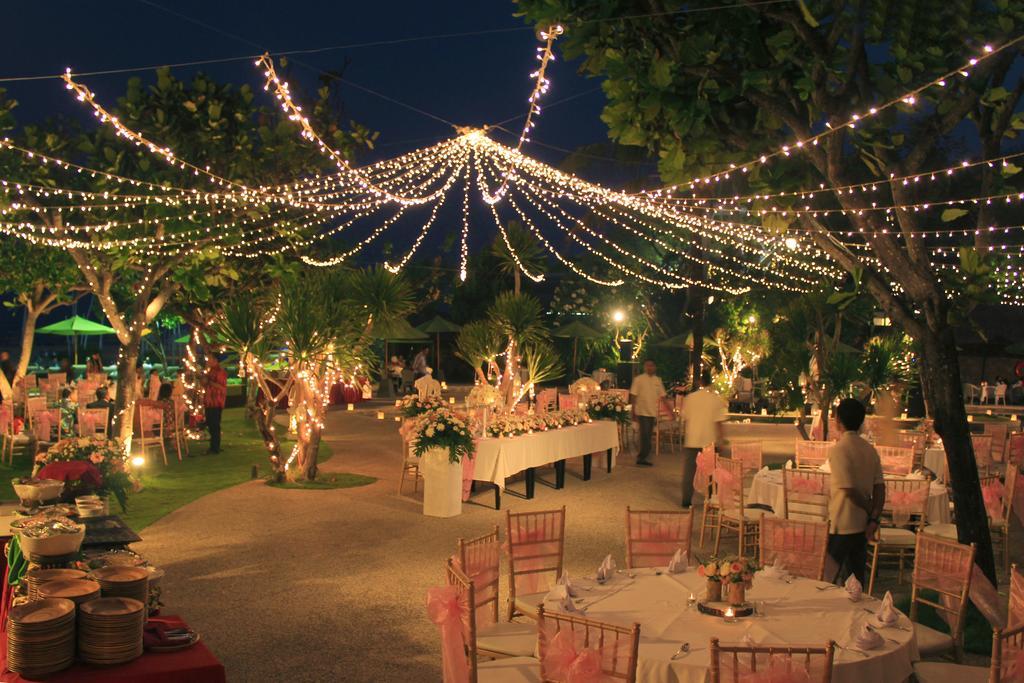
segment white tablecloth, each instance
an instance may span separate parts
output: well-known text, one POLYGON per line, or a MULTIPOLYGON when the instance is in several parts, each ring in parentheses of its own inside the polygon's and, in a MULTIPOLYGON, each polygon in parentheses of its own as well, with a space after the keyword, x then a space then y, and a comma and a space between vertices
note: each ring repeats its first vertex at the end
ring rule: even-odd
MULTIPOLYGON (((693 570, 677 575, 656 575, 654 569, 634 570, 635 579, 620 573, 602 587, 592 580, 577 579, 586 617, 626 626, 636 622, 642 626, 637 680, 653 683, 706 683, 709 667, 709 640, 715 635, 724 643, 741 643, 746 635, 756 644, 823 645, 830 639, 845 647, 854 647, 854 636, 871 616, 865 609, 877 610, 880 601, 865 598, 854 604, 842 589, 817 590, 823 583, 797 577, 790 583, 757 575, 747 601, 766 601, 766 616, 745 618, 730 624, 687 607, 688 596, 692 593, 699 599, 703 598, 706 582, 693 570), (690 642, 691 652, 672 661, 682 642, 690 642)), ((920 658, 912 630, 878 629, 887 640, 881 647, 866 652, 867 656, 837 648, 832 682, 837 683, 902 683, 912 672, 912 663, 920 658)), ((545 602, 545 610, 558 610, 557 602, 545 602)), ((903 616, 898 625, 909 629, 910 621, 903 616)))
POLYGON ((930 447, 926 449, 923 458, 923 466, 933 472, 939 480, 944 480, 946 469, 946 455, 943 447, 940 446, 936 447, 930 447))
MULTIPOLYGON (((759 471, 754 477, 749 492, 745 497, 745 503, 749 505, 757 504, 770 507, 774 513, 781 515, 784 505, 783 474, 781 470, 759 471)), ((927 514, 927 522, 931 524, 950 523, 949 501, 947 489, 943 485, 933 482, 929 494, 927 514)))
MULTIPOLYGON (((614 421, 599 420, 580 425, 513 437, 485 438, 476 440, 475 470, 473 478, 478 481, 492 482, 503 488, 507 478, 528 468, 542 466, 561 460, 596 453, 603 456, 608 449, 612 449, 613 465, 619 448, 618 427, 614 421)), ((603 458, 599 458, 597 462, 603 462, 603 458)))

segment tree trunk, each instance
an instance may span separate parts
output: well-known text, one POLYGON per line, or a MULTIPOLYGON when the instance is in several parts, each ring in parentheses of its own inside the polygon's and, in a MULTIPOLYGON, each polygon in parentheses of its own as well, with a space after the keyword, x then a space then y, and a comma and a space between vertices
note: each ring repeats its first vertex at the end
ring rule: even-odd
POLYGON ((513 267, 514 281, 514 294, 519 295, 521 291, 521 282, 522 276, 520 270, 517 265, 513 267))
POLYGON ((960 381, 958 357, 952 329, 947 326, 938 333, 926 327, 920 339, 923 351, 922 386, 927 393, 933 413, 935 430, 941 436, 946 455, 957 521, 958 541, 965 544, 973 543, 977 546, 976 563, 995 585, 997 580, 988 518, 981 491, 979 475, 970 435, 960 381))
POLYGON ((138 326, 139 333, 133 334, 129 342, 123 345, 117 364, 118 377, 115 404, 115 412, 113 428, 116 435, 126 442, 130 439, 133 429, 135 403, 137 399, 136 388, 137 365, 140 353, 142 326, 138 326))
POLYGON ((24 319, 20 349, 20 353, 14 379, 15 382, 26 375, 30 361, 33 348, 35 331, 41 311, 31 306, 25 306, 24 319))

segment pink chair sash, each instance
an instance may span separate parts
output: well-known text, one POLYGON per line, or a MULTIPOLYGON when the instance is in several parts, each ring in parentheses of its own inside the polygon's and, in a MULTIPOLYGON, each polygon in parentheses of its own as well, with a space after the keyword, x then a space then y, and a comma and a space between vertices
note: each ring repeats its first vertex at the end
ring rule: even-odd
POLYGON ((482 625, 489 625, 496 622, 494 610, 490 604, 479 605, 480 602, 484 602, 491 598, 497 598, 499 572, 498 567, 499 563, 500 545, 495 542, 477 547, 471 559, 475 561, 464 567, 458 557, 452 556, 454 565, 470 578, 474 585, 474 595, 478 604, 476 608, 476 623, 478 628, 482 625))
POLYGON ((735 498, 738 484, 733 473, 726 469, 721 467, 715 467, 713 474, 716 485, 717 484, 720 503, 724 509, 728 504, 731 505, 735 498))
POLYGON ((90 436, 98 432, 105 424, 105 420, 101 421, 98 415, 88 412, 84 412, 80 414, 79 419, 82 433, 90 436))
POLYGON ((887 503, 892 511, 893 521, 896 526, 903 526, 908 523, 912 515, 921 512, 926 503, 929 492, 928 485, 914 491, 887 491, 887 503))
POLYGON ((52 437, 52 429, 56 419, 50 410, 46 410, 35 413, 32 418, 33 428, 33 432, 37 439, 41 441, 49 441, 52 437))
POLYGON ((437 586, 429 589, 427 595, 427 611, 429 619, 439 628, 441 634, 443 679, 443 683, 469 683, 469 667, 465 652, 466 645, 463 628, 463 619, 466 612, 466 608, 455 586, 437 586))
POLYGON ((757 671, 753 671, 739 677, 740 683, 810 683, 811 679, 808 671, 801 663, 793 661, 788 655, 772 655, 764 669, 757 671))
POLYGON ((1024 649, 1013 649, 1015 650, 1003 653, 1003 660, 1004 664, 1003 669, 1000 673, 1000 683, 1020 683, 1024 678, 1024 649))
POLYGON ((0 405, 0 432, 8 433, 8 431, 12 431, 11 427, 12 427, 13 414, 9 405, 3 404, 5 405, 0 405))
POLYGON ((995 520, 1002 520, 1003 514, 1003 501, 1005 494, 1005 489, 1002 483, 994 479, 991 483, 982 487, 982 491, 985 507, 989 517, 995 520))
POLYGON ((548 643, 542 664, 545 680, 557 681, 561 683, 601 683, 606 679, 602 670, 602 649, 585 647, 577 649, 573 632, 569 630, 560 630, 548 643))
POLYGON ((1007 615, 1004 611, 1005 607, 1005 602, 999 595, 995 586, 991 583, 978 566, 974 565, 972 569, 972 575, 969 593, 969 599, 989 622, 994 627, 1002 628, 1006 625, 1008 620, 1007 615))
POLYGON ((689 553, 688 541, 685 536, 683 519, 678 517, 671 521, 662 519, 654 523, 641 519, 633 518, 630 523, 631 546, 635 555, 642 556, 642 561, 657 566, 667 566, 672 559, 678 549, 682 549, 685 553, 689 553))
POLYGON ((790 479, 790 486, 793 491, 798 493, 814 495, 822 495, 824 492, 824 478, 820 477, 810 477, 797 475, 793 475, 790 479))
POLYGON ((715 465, 715 454, 713 450, 703 449, 697 454, 696 461, 696 468, 693 483, 695 491, 706 491, 712 475, 715 465))

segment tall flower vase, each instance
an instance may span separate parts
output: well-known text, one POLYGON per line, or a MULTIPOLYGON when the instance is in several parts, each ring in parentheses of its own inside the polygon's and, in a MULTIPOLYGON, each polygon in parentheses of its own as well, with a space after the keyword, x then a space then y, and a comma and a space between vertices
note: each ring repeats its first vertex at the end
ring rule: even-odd
POLYGON ((736 607, 743 606, 745 603, 746 584, 741 582, 729 583, 729 605, 736 607))
POLYGON ((720 581, 708 580, 706 590, 706 599, 708 603, 719 602, 722 600, 722 585, 720 581))
POLYGON ((462 514, 462 467, 460 463, 450 463, 448 449, 433 448, 424 453, 421 460, 421 468, 424 478, 423 514, 427 516, 442 517, 452 517, 462 514))

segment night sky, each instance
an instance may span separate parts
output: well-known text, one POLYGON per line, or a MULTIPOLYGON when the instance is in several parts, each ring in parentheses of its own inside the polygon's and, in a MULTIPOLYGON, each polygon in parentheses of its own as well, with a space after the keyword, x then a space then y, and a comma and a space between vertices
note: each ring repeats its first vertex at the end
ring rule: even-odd
MULTIPOLYGON (((537 42, 532 28, 513 15, 516 5, 505 0, 474 2, 392 0, 388 2, 216 2, 192 0, 116 0, 102 3, 58 2, 19 3, 18 12, 7 17, 0 77, 58 74, 68 67, 83 72, 250 55, 257 53, 358 44, 454 33, 489 31, 478 35, 331 50, 294 58, 320 69, 338 69, 346 64, 345 77, 355 83, 451 122, 472 125, 492 123, 524 114, 537 42)), ((545 110, 535 140, 568 149, 608 139, 599 117, 603 101, 598 80, 577 75, 577 65, 558 62, 548 72, 553 83, 547 102, 590 91, 568 103, 545 110)), ((451 126, 349 86, 342 87, 349 116, 381 134, 378 156, 391 156, 452 135, 451 126)), ((51 112, 72 113, 81 108, 56 79, 2 84, 20 103, 19 121, 41 118, 51 112)), ((200 69, 219 80, 262 86, 260 75, 248 59, 231 63, 174 69, 180 78, 200 69)), ((106 104, 112 104, 130 75, 152 78, 152 70, 82 78, 106 104)), ((530 153, 555 163, 565 154, 538 145, 530 153)), ((314 84, 314 70, 295 64, 290 76, 314 84)))

